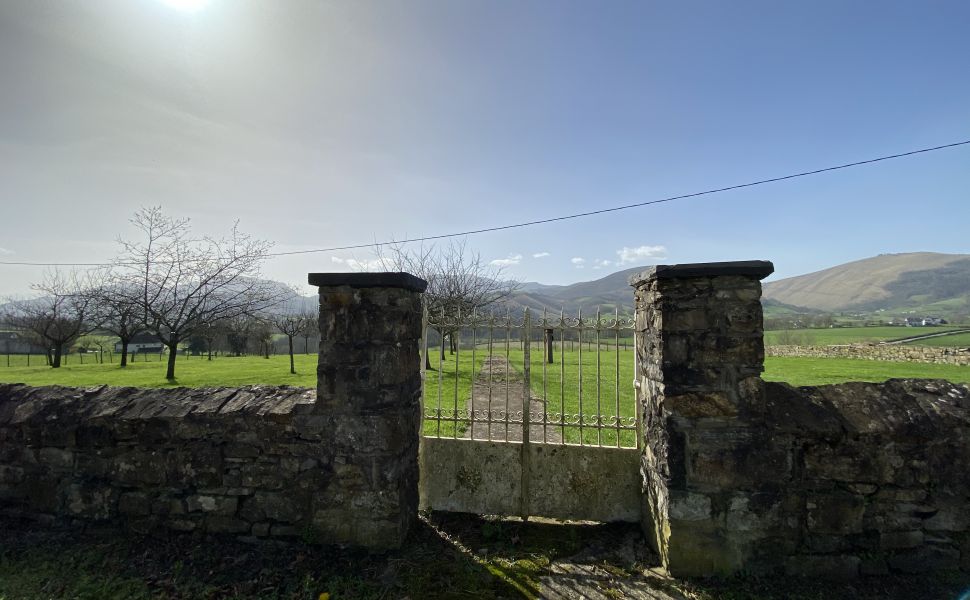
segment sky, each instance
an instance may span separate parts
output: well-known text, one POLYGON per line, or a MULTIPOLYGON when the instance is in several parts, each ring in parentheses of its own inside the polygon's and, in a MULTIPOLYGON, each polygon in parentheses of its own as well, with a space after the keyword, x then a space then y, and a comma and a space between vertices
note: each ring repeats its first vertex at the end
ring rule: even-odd
MULTIPOLYGON (((457 232, 641 202, 970 139, 970 2, 725 2, 441 0, 428 1, 250 2, 239 0, 67 0, 0 3, 0 261, 103 262, 117 255, 117 238, 136 236, 128 220, 139 207, 160 205, 171 216, 188 217, 199 234, 225 233, 233 224, 285 252, 457 232)), ((774 261, 779 279, 882 253, 921 251, 970 253, 970 145, 801 179, 562 222, 471 236, 466 244, 518 280, 562 284, 599 278, 620 269, 649 264, 761 259, 774 261)), ((305 285, 306 273, 357 269, 375 257, 365 249, 274 258, 264 266, 267 277, 305 285)), ((0 265, 0 295, 27 293, 44 268, 0 265)))

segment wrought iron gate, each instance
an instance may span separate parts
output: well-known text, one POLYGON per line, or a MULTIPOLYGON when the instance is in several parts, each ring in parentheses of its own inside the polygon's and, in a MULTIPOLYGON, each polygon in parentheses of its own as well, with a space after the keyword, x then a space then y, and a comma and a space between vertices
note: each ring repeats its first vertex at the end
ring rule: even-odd
POLYGON ((421 457, 422 507, 449 511, 606 521, 639 519, 639 426, 633 384, 635 349, 633 321, 616 312, 604 318, 598 310, 593 319, 543 313, 536 319, 528 308, 519 317, 507 311, 504 315, 426 314, 423 349, 425 364, 424 418, 421 457))

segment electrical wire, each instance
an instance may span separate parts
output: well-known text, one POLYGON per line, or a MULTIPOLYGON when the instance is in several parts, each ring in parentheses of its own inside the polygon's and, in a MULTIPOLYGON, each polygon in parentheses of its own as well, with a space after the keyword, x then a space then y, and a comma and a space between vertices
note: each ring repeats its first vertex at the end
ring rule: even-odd
MULTIPOLYGON (((516 223, 449 233, 396 240, 282 252, 267 253, 266 257, 277 257, 372 248, 387 245, 399 245, 439 240, 526 227, 581 218, 719 193, 804 177, 895 159, 947 149, 970 144, 970 140, 956 142, 853 162, 745 183, 715 188, 702 191, 618 206, 516 223)), ((106 263, 57 262, 0 261, 0 265, 41 266, 108 266, 129 264, 124 262, 106 263)))

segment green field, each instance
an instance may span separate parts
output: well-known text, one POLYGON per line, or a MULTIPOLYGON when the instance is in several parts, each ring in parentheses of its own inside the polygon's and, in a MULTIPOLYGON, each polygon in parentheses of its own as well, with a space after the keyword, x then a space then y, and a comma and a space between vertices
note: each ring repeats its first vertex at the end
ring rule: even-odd
POLYGON ((970 366, 961 366, 906 362, 875 361, 854 359, 830 358, 768 357, 765 362, 766 369, 763 378, 770 381, 784 381, 796 386, 819 385, 857 381, 881 382, 891 378, 916 378, 943 379, 958 383, 970 383, 970 366))
MULTIPOLYGON (((789 337, 799 345, 831 345, 894 340, 914 336, 944 332, 950 330, 967 328, 958 326, 949 326, 918 328, 906 327, 883 326, 881 327, 855 327, 783 330, 771 330, 764 333, 766 345, 777 345, 783 343, 785 337, 789 337)), ((966 344, 955 340, 963 335, 955 335, 929 339, 925 345, 948 346, 966 344)), ((925 344, 921 340, 918 344, 925 344)))
MULTIPOLYGON (((39 385, 92 386, 105 384, 138 387, 276 385, 315 387, 317 355, 296 355, 297 375, 288 374, 288 357, 278 354, 268 359, 257 357, 218 357, 211 361, 198 357, 181 357, 177 369, 178 379, 171 384, 164 379, 164 361, 136 362, 123 369, 114 364, 96 364, 86 358, 84 366, 73 360, 58 370, 44 366, 38 356, 31 366, 7 366, 0 356, 0 381, 39 385)), ((970 367, 902 362, 886 362, 850 359, 767 357, 764 379, 774 381, 786 381, 794 385, 818 385, 851 381, 883 381, 890 378, 936 378, 959 382, 970 382, 970 367)), ((600 372, 597 378, 596 353, 583 351, 582 411, 588 423, 598 415, 615 415, 618 396, 621 417, 633 417, 633 351, 604 351, 600 353, 600 372), (619 361, 618 388, 616 372, 617 357, 619 361), (597 411, 597 387, 601 406, 597 411)), ((560 353, 557 348, 554 364, 543 364, 540 351, 532 351, 532 396, 545 399, 548 413, 580 413, 579 374, 579 351, 560 353)), ((437 356, 432 357, 435 369, 426 373, 425 403, 428 409, 437 408, 439 400, 444 411, 454 410, 456 398, 459 415, 469 406, 473 376, 471 352, 463 349, 455 362, 455 356, 447 355, 439 374, 437 356)), ((583 440, 588 443, 616 444, 616 432, 605 429, 600 431, 584 427, 583 440)), ((468 425, 441 422, 440 434, 446 436, 463 433, 468 425)), ((523 356, 522 350, 510 350, 508 356, 513 369, 521 372, 523 356)), ((578 425, 565 429, 567 442, 579 442, 578 425)), ((474 373, 480 372, 486 352, 476 351, 474 373)), ((426 420, 425 431, 430 434, 439 432, 437 421, 426 420)), ((632 432, 620 431, 621 443, 631 445, 634 440, 632 432)), ((501 397, 505 386, 496 381, 492 393, 501 397)))
POLYGON ((944 336, 919 340, 911 343, 912 345, 942 347, 959 347, 963 348, 970 347, 970 333, 961 333, 948 336, 944 336))

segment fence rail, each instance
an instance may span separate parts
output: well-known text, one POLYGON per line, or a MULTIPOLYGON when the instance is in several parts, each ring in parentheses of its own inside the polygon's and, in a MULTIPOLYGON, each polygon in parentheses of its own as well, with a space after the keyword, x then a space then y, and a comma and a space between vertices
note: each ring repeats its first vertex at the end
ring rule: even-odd
POLYGON ((504 314, 425 314, 424 352, 427 363, 425 373, 425 436, 513 442, 623 447, 638 447, 639 431, 633 384, 635 353, 627 349, 629 337, 633 332, 633 320, 615 311, 606 317, 598 310, 593 318, 561 314, 551 317, 545 310, 537 317, 528 308, 518 316, 507 310, 504 314), (436 348, 429 342, 434 336, 436 348))

